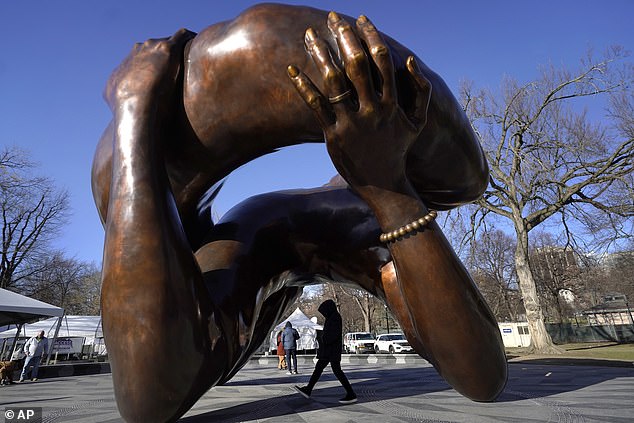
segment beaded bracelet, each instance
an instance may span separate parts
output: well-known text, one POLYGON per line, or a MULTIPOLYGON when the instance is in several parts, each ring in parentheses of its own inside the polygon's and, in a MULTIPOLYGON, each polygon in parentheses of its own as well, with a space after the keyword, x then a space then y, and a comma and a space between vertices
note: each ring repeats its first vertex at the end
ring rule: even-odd
POLYGON ((418 230, 423 228, 431 223, 437 216, 437 211, 431 209, 426 215, 393 231, 386 233, 382 233, 380 236, 380 241, 386 243, 397 240, 407 234, 418 230))

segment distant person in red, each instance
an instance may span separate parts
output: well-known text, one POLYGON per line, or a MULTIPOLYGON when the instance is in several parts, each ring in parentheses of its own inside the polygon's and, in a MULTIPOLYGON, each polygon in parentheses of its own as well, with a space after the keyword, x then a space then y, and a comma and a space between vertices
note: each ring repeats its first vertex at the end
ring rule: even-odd
POLYGON ((342 322, 341 317, 333 300, 326 300, 319 306, 318 311, 325 317, 325 321, 317 355, 318 361, 307 386, 301 387, 295 385, 294 388, 296 390, 306 398, 309 398, 325 367, 330 363, 333 372, 346 391, 346 396, 338 401, 343 404, 349 404, 357 401, 357 397, 350 383, 341 368, 342 322))
POLYGON ((282 331, 279 331, 276 336, 277 354, 279 360, 278 365, 278 370, 283 370, 287 369, 287 365, 285 357, 286 353, 282 344, 282 331))

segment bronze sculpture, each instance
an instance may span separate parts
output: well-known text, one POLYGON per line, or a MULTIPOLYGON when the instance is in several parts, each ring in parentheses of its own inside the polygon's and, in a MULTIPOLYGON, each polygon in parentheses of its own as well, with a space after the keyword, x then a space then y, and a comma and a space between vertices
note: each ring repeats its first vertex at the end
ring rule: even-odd
POLYGON ((173 421, 187 411, 210 387, 230 379, 247 361, 306 284, 322 279, 357 285, 384 300, 399 321, 409 341, 457 391, 474 400, 491 401, 502 391, 506 380, 506 361, 496 321, 434 220, 436 210, 448 209, 479 197, 488 183, 488 167, 468 121, 444 82, 407 49, 381 33, 363 16, 356 20, 306 7, 261 4, 246 11, 232 21, 216 24, 196 35, 183 29, 170 38, 139 43, 108 80, 105 95, 114 117, 99 143, 93 165, 93 193, 106 232, 103 263, 102 316, 119 410, 126 422, 173 421), (272 193, 249 198, 213 224, 210 217, 211 202, 223 178, 241 164, 286 145, 324 140, 330 156, 343 179, 320 188, 272 193), (175 377, 166 382, 161 371, 169 367, 175 377))

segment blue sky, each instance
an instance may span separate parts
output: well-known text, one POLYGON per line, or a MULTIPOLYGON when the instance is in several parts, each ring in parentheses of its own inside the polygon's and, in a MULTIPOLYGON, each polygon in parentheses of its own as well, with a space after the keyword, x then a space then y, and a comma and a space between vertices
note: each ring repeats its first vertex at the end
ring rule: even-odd
MULTIPOLYGON (((90 193, 90 168, 95 145, 111 116, 101 94, 110 73, 126 55, 135 41, 170 35, 182 26, 196 32, 215 22, 230 19, 255 2, 242 0, 220 1, 138 1, 130 0, 0 1, 0 37, 3 41, 0 57, 0 147, 14 145, 27 149, 40 166, 40 172, 68 190, 71 196, 72 216, 67 228, 53 246, 80 260, 101 262, 103 233, 90 193)), ((472 80, 478 86, 496 88, 505 74, 523 81, 535 78, 539 64, 550 63, 574 67, 589 48, 599 51, 614 43, 634 51, 634 32, 631 28, 634 5, 633 1, 458 1, 314 1, 287 2, 289 4, 302 4, 355 16, 366 13, 379 28, 407 46, 444 78, 455 94, 462 80, 472 80)), ((280 189, 319 186, 334 174, 323 144, 294 147, 257 160, 230 177, 216 204, 217 213, 222 214, 235 204, 253 194, 280 189)))

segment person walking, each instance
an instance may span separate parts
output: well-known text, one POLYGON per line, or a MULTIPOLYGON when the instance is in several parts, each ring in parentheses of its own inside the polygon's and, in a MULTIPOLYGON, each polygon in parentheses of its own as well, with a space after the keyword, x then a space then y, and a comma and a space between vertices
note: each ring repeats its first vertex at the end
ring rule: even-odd
POLYGON ((317 355, 318 360, 307 386, 302 387, 295 385, 293 388, 306 398, 310 398, 313 389, 326 366, 330 363, 333 372, 346 391, 346 396, 338 401, 343 404, 349 404, 357 401, 357 397, 350 383, 341 368, 342 322, 341 317, 333 300, 326 300, 319 306, 318 311, 325 317, 325 321, 317 355))
POLYGON ((38 335, 30 338, 24 345, 23 350, 26 355, 24 364, 19 381, 19 382, 23 382, 27 376, 29 367, 32 366, 31 377, 33 382, 38 380, 37 376, 41 360, 42 360, 42 355, 48 351, 48 339, 44 336, 45 332, 41 330, 38 335))
POLYGON ((296 348, 297 350, 297 341, 300 337, 298 331, 292 327, 290 320, 286 324, 284 329, 282 333, 282 343, 283 347, 286 352, 286 361, 288 369, 287 375, 298 374, 296 348))
POLYGON ((287 369, 287 365, 285 357, 286 355, 282 342, 282 330, 277 333, 276 339, 278 362, 278 368, 279 370, 283 370, 287 369))

